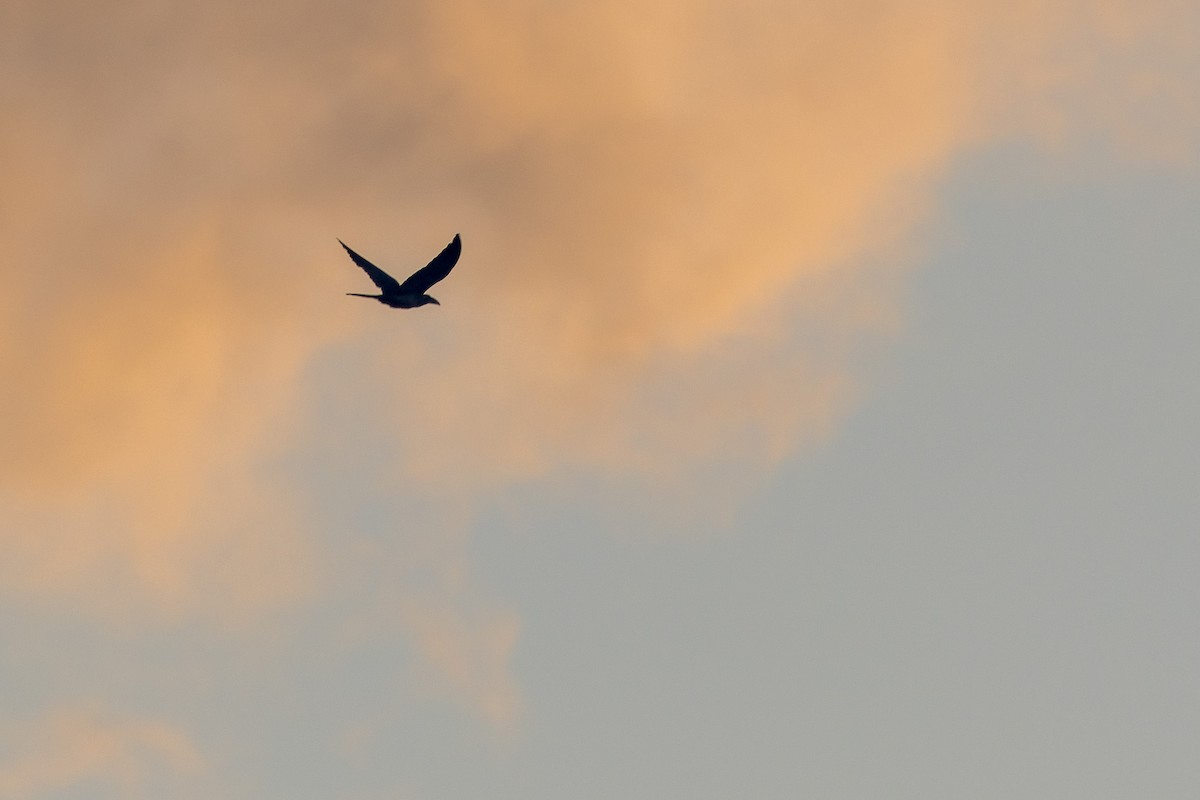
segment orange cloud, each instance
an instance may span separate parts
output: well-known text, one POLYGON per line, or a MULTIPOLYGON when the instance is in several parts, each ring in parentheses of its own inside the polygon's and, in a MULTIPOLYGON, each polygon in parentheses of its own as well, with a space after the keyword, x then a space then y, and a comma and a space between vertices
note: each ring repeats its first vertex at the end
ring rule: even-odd
POLYGON ((964 16, 938 4, 880 4, 873 14, 835 12, 831 7, 736 9, 718 4, 664 4, 649 12, 651 24, 629 25, 635 6, 617 2, 577 7, 543 2, 437 4, 432 23, 437 39, 457 43, 436 51, 433 74, 452 101, 437 123, 467 150, 448 165, 455 191, 486 205, 486 226, 467 243, 457 316, 445 347, 414 356, 415 367, 393 370, 396 351, 380 351, 379 384, 405 409, 402 466, 410 476, 487 483, 541 474, 565 464, 672 471, 757 440, 756 453, 787 453, 799 441, 825 430, 852 383, 846 356, 862 326, 861 306, 879 303, 887 280, 854 266, 858 258, 901 243, 928 203, 921 188, 970 133, 970 88, 962 70, 964 16), (794 317, 814 312, 811 303, 850 303, 822 309, 825 337, 816 347, 793 348, 794 317), (758 368, 741 368, 748 355, 758 368))
MULTIPOLYGON (((72 787, 101 785, 118 791, 125 797, 147 796, 147 788, 192 780, 206 768, 204 759, 187 735, 174 726, 160 721, 119 719, 99 712, 60 710, 37 722, 0 731, 16 757, 0 764, 0 798, 23 800, 53 796, 72 787)), ((172 796, 181 796, 176 785, 172 796)))
POLYGON ((297 377, 304 349, 282 339, 270 323, 257 320, 247 298, 237 297, 211 265, 219 260, 210 242, 188 237, 164 247, 117 246, 88 260, 79 252, 67 256, 82 263, 61 276, 63 287, 53 302, 31 297, 23 319, 0 361, 10 379, 2 390, 6 412, 0 426, 10 456, 0 468, 0 478, 10 493, 11 520, 0 560, 9 582, 41 590, 70 585, 91 592, 105 585, 128 592, 119 604, 137 607, 146 589, 162 612, 194 607, 197 593, 211 591, 214 577, 225 591, 271 605, 265 586, 299 592, 308 567, 304 538, 285 534, 297 522, 276 487, 258 471, 254 458, 281 441, 291 413, 285 387, 297 377), (291 555, 258 576, 242 565, 265 566, 252 555, 265 549, 291 555), (111 286, 89 273, 89 267, 106 274, 111 286))
POLYGON ((976 69, 981 92, 986 94, 984 129, 989 135, 1034 135, 1064 156, 1081 141, 1100 142, 1122 157, 1194 169, 1200 149, 1200 25, 1194 5, 1176 0, 1142 3, 1131 0, 1059 0, 1053 3, 1025 2, 998 4, 990 12, 996 25, 976 33, 979 50, 976 69))
POLYGON ((429 668, 428 681, 423 681, 434 693, 443 693, 462 702, 466 707, 499 730, 511 730, 516 723, 520 708, 519 693, 510 672, 512 656, 519 631, 519 620, 511 613, 494 609, 464 608, 461 599, 454 602, 431 602, 427 599, 411 599, 400 605, 401 619, 425 665, 429 668))

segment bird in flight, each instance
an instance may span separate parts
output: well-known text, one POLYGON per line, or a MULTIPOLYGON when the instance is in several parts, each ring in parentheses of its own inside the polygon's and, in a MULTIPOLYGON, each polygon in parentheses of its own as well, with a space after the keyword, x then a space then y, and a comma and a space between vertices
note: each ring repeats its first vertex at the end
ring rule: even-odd
POLYGON ((344 243, 338 240, 355 264, 364 270, 382 293, 377 295, 354 293, 346 293, 350 296, 373 298, 384 304, 394 308, 413 308, 431 303, 440 305, 439 301, 426 293, 432 286, 446 277, 458 261, 461 253, 461 239, 457 233, 452 241, 424 267, 418 270, 401 283, 385 272, 358 254, 344 243))

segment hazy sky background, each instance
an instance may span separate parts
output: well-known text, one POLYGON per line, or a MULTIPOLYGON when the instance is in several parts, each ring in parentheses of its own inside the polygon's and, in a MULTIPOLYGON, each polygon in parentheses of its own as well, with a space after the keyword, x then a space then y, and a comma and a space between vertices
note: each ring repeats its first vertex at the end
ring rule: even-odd
POLYGON ((814 2, 463 0, 275 4, 8 0, 0 15, 0 525, 0 798, 789 798, 1194 797, 1200 789, 1200 582, 1200 374, 1195 367, 1200 331, 1200 10, 1188 2, 814 2), (462 232, 465 253, 432 307, 401 313, 343 295, 371 288, 335 237, 402 277, 462 232))

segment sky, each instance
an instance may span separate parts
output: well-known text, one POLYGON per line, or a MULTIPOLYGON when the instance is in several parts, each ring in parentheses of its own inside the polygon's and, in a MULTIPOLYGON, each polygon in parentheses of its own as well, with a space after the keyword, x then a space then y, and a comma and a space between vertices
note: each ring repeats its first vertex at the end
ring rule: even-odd
POLYGON ((1171 0, 1046 0, 1039 2, 692 0, 301 0, 291 3, 7 0, 0 16, 0 626, 0 800, 108 798, 435 800, 466 798, 1193 798, 1200 789, 1200 637, 1200 423, 1200 270, 1200 8, 1171 0), (460 265, 431 292, 442 304, 404 312, 344 295, 372 290, 337 238, 402 279, 458 234, 464 239, 460 265))

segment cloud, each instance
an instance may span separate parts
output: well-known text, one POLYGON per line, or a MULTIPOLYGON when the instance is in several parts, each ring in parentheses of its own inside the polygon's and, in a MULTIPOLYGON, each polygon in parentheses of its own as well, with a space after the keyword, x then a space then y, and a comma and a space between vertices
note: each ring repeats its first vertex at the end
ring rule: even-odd
POLYGON ((478 604, 464 606, 463 599, 434 601, 429 598, 415 597, 404 602, 399 608, 402 623, 411 636, 423 664, 428 668, 427 678, 419 683, 435 694, 443 694, 455 699, 500 731, 511 731, 516 723, 520 709, 520 696, 511 673, 511 662, 519 631, 519 621, 513 613, 478 604))
MULTIPOLYGON (((161 248, 136 239, 136 228, 129 243, 90 258, 79 252, 66 255, 62 263, 79 265, 63 271, 54 306, 32 296, 0 360, 9 379, 1 391, 7 412, 0 427, 11 457, 0 469, 11 519, 1 565, 9 561, 9 581, 34 586, 61 583, 87 588, 102 584, 148 590, 163 610, 172 611, 224 568, 195 572, 196 563, 232 565, 264 547, 293 554, 276 565, 279 579, 248 575, 243 595, 273 584, 289 593, 299 590, 308 566, 301 536, 285 547, 277 541, 296 522, 275 485, 261 474, 255 459, 287 431, 286 385, 298 373, 301 354, 245 308, 212 265, 220 260, 209 237, 186 237, 161 248), (107 283, 91 273, 92 268, 106 274, 107 283)), ((135 590, 125 599, 134 605, 141 599, 135 590)), ((35 265, 39 257, 23 248, 35 265)))
POLYGON ((171 796, 182 796, 180 790, 205 769, 205 760, 187 735, 173 725, 156 720, 123 719, 94 710, 59 710, 40 720, 1 730, 6 753, 0 764, 0 798, 19 800, 53 796, 66 789, 86 786, 107 796, 130 798, 153 796, 156 790, 172 787, 171 796))
POLYGON ((876 15, 830 13, 829 8, 746 8, 707 4, 662 5, 648 24, 631 25, 632 4, 450 3, 437 5, 431 24, 437 40, 456 44, 436 51, 432 74, 449 100, 434 124, 463 150, 444 157, 453 197, 465 196, 486 208, 455 279, 463 312, 441 346, 414 357, 416 367, 394 370, 395 350, 380 351, 379 383, 407 413, 397 434, 409 476, 487 482, 544 474, 563 464, 667 471, 723 454, 731 441, 762 440, 766 452, 779 453, 828 425, 833 402, 844 402, 852 378, 846 357, 865 326, 861 307, 879 303, 887 279, 860 268, 857 260, 900 243, 926 209, 925 187, 966 134, 968 86, 960 76, 959 16, 936 6, 882 5, 876 15), (795 319, 819 316, 826 329, 805 348, 794 347, 795 319), (704 417, 683 435, 666 433, 691 416, 704 417), (740 369, 747 355, 758 363, 754 371, 740 369))
MULTIPOLYGON (((1062 94, 1077 98, 1078 125, 1104 129, 1087 110, 1112 107, 1102 57, 1121 52, 1131 74, 1150 74, 1184 91, 1196 75, 1171 59, 1148 59, 1170 19, 1124 28, 1124 4, 974 5, 879 2, 860 6, 694 3, 568 5, 530 0, 493 3, 441 2, 427 16, 432 55, 419 71, 440 97, 422 133, 375 141, 371 155, 381 163, 402 163, 414 139, 445 182, 439 190, 419 194, 412 206, 452 205, 470 222, 463 266, 454 276, 455 306, 423 350, 408 345, 377 349, 371 389, 407 412, 380 418, 394 430, 400 474, 432 486, 505 484, 575 466, 661 477, 734 455, 758 466, 825 434, 856 396, 856 353, 894 328, 896 265, 912 258, 913 236, 933 208, 932 192, 951 160, 992 137, 1044 132, 1042 109, 1059 107, 1062 94), (1038 83, 1065 46, 1080 65, 1060 87, 1038 83)), ((380 68, 377 94, 402 93, 412 80, 380 68)))
MULTIPOLYGON (((898 329, 895 287, 920 244, 915 235, 934 210, 936 185, 954 158, 994 137, 1104 130, 1119 148, 1184 160, 1196 153, 1197 119, 1194 9, 1172 2, 972 3, 933 0, 844 3, 461 0, 338 3, 304 0, 287 16, 219 0, 203 11, 129 2, 106 8, 64 0, 6 6, 0 92, 7 112, 0 133, 0 226, 7 248, 0 270, 0 571, 6 587, 77 607, 176 619, 192 613, 230 619, 295 603, 322 583, 322 547, 309 510, 326 495, 302 495, 291 476, 314 450, 363 428, 381 442, 384 481, 450 504, 468 503, 480 492, 573 469, 686 482, 692 471, 716 461, 758 471, 832 431, 859 393, 861 352, 898 329), (421 264, 459 230, 465 236, 462 264, 440 289, 444 307, 403 315, 340 296, 367 285, 335 245, 335 235, 397 273, 421 264)), ((460 663, 464 652, 503 662, 516 624, 507 619, 443 616, 415 605, 405 617, 420 647, 462 689, 503 718, 509 690, 460 663)), ((347 485, 365 479, 343 453, 347 485)))
POLYGON ((1032 135, 1064 157, 1080 144, 1100 144, 1119 157, 1169 166, 1195 168, 1200 150, 1200 101, 1196 100, 1200 79, 1200 43, 1194 6, 1175 0, 1155 2, 1059 0, 1053 3, 1001 3, 989 11, 996 24, 978 33, 977 83, 989 101, 984 108, 984 130, 988 136, 1032 135))

